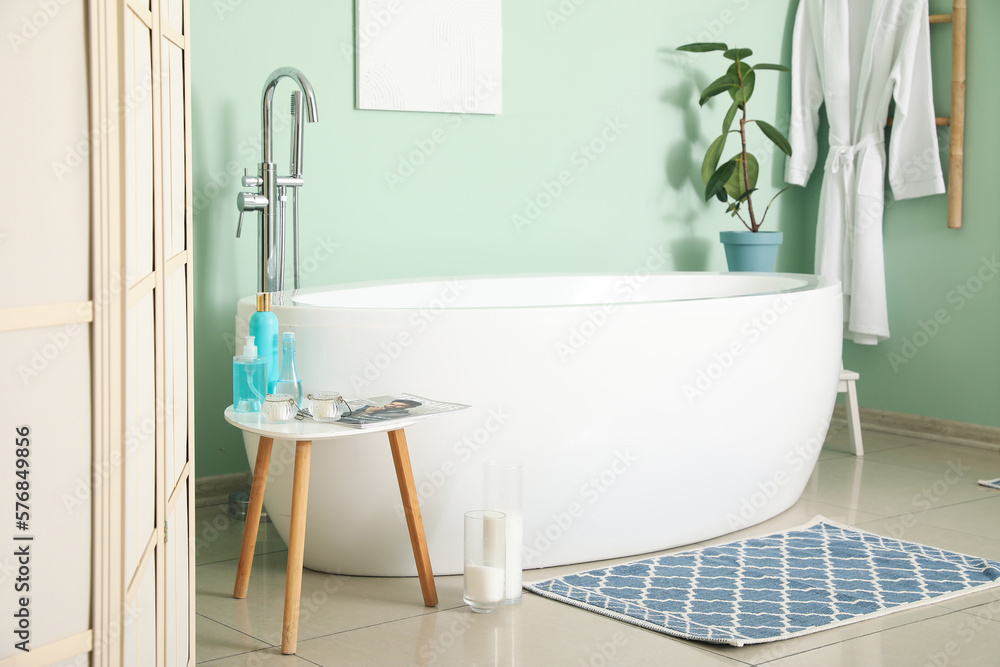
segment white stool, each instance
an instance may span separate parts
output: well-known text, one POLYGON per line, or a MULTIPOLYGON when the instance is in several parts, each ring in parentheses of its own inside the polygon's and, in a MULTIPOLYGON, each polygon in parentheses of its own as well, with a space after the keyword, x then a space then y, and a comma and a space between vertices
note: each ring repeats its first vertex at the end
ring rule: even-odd
POLYGON ((847 423, 850 441, 856 456, 864 455, 858 403, 856 388, 856 382, 860 377, 859 373, 844 369, 842 364, 837 392, 846 392, 846 402, 847 423))

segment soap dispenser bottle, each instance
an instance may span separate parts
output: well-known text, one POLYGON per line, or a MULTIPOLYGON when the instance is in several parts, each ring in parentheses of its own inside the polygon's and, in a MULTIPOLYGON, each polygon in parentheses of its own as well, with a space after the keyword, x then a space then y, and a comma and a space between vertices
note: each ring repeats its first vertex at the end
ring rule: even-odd
POLYGON ((257 297, 257 311, 251 315, 249 322, 249 333, 256 341, 259 356, 265 360, 267 371, 267 393, 275 393, 275 388, 279 375, 279 360, 278 321, 276 316, 271 310, 271 292, 258 292, 257 297))
POLYGON ((234 357, 233 362, 233 404, 235 412, 259 412, 267 392, 266 363, 264 359, 258 355, 253 336, 246 336, 242 354, 234 357))
POLYGON ((284 332, 282 342, 282 355, 281 370, 274 393, 291 395, 297 405, 301 408, 303 395, 302 384, 296 367, 295 354, 295 332, 284 332))

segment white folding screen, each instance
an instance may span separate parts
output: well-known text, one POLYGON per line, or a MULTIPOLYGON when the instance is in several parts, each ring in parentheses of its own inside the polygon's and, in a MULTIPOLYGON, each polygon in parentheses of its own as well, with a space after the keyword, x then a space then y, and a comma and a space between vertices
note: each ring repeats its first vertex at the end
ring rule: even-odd
POLYGON ((103 225, 97 244, 103 247, 101 279, 110 285, 118 274, 124 287, 121 297, 112 296, 108 315, 99 322, 110 342, 102 351, 102 397, 110 406, 102 413, 109 443, 103 454, 117 472, 105 498, 109 529, 101 545, 104 570, 96 575, 110 592, 95 604, 95 614, 108 627, 121 629, 94 658, 100 665, 194 665, 192 498, 193 469, 191 228, 190 99, 190 69, 186 2, 179 0, 126 1, 119 4, 97 3, 93 8, 98 74, 95 86, 105 112, 118 120, 118 130, 98 169, 110 184, 95 196, 102 200, 98 213, 103 225))
POLYGON ((94 308, 90 285, 89 167, 90 127, 87 81, 86 11, 81 3, 55 4, 56 17, 45 15, 36 0, 3 0, 0 4, 0 25, 4 26, 4 48, 0 50, 0 67, 8 93, 0 109, 0 176, 8 191, 0 224, 0 346, 0 443, 0 488, 9 507, 0 540, 0 615, 4 620, 4 641, 0 643, 0 664, 45 665, 85 664, 94 639, 90 618, 91 574, 91 495, 103 478, 92 474, 91 440, 91 324, 94 308))
POLYGON ((3 384, 0 433, 8 445, 0 469, 25 473, 7 478, 8 494, 25 493, 23 528, 12 521, 0 557, 0 582, 20 567, 14 547, 30 548, 30 621, 21 647, 9 629, 18 625, 18 597, 0 595, 0 615, 8 619, 8 641, 0 645, 0 665, 194 666, 192 498, 193 463, 190 70, 187 2, 182 0, 51 3, 56 15, 42 13, 36 0, 5 0, 0 3, 0 25, 11 26, 0 54, 0 68, 16 103, 0 105, 0 141, 5 156, 0 175, 12 189, 0 227, 0 277, 8 288, 0 292, 0 380, 3 384))

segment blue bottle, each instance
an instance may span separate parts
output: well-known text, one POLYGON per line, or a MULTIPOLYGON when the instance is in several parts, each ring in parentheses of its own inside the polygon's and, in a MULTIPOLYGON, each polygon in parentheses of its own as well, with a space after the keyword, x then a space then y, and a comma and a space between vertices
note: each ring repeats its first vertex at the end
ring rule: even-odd
POLYGON ((301 380, 298 374, 295 359, 295 332, 284 332, 282 342, 282 358, 280 375, 274 393, 283 394, 290 394, 298 405, 302 408, 302 401, 303 393, 301 380))
POLYGON ((264 359, 258 355, 253 336, 246 336, 242 354, 234 357, 233 362, 233 402, 234 410, 238 412, 259 412, 267 392, 266 364, 264 359))
POLYGON ((267 292, 259 292, 257 296, 257 311, 251 315, 249 322, 249 334, 254 337, 257 345, 258 355, 264 359, 267 367, 267 393, 275 393, 275 388, 279 375, 279 360, 278 321, 276 316, 271 310, 271 294, 267 292))

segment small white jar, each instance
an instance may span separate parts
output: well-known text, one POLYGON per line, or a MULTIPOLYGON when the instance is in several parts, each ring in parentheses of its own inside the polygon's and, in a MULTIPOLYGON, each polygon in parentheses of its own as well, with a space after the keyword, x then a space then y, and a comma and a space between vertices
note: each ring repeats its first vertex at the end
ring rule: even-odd
POLYGON ((340 419, 343 413, 344 400, 342 396, 339 392, 329 391, 308 394, 308 398, 310 402, 310 410, 313 420, 321 422, 334 422, 340 419))
POLYGON ((298 412, 298 408, 291 394, 268 394, 262 406, 261 411, 267 423, 287 423, 293 420, 298 412))

